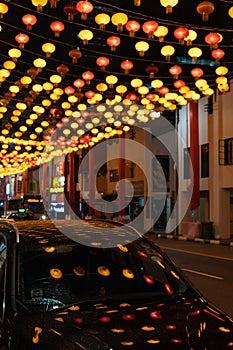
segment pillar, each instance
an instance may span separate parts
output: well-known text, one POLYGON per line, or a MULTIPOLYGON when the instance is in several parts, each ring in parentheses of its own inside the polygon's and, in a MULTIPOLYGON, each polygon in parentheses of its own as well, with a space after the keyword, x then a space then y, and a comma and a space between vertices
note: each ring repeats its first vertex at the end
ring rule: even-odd
MULTIPOLYGON (((119 141, 119 158, 118 165, 119 181, 123 179, 125 179, 125 141, 124 134, 120 134, 118 139, 119 141)), ((119 188, 118 194, 119 206, 119 216, 124 216, 125 214, 125 209, 121 209, 121 208, 125 208, 125 186, 123 183, 119 188)))

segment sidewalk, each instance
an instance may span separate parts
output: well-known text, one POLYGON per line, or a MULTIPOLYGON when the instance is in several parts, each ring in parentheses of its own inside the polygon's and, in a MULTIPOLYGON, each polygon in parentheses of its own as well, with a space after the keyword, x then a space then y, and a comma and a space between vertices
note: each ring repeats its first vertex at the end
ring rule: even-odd
POLYGON ((202 243, 209 244, 221 245, 226 246, 232 246, 233 248, 233 237, 232 237, 228 239, 206 239, 201 237, 189 238, 182 235, 178 235, 163 233, 160 232, 160 233, 153 231, 152 231, 149 233, 155 234, 157 238, 171 239, 176 240, 186 241, 202 243))

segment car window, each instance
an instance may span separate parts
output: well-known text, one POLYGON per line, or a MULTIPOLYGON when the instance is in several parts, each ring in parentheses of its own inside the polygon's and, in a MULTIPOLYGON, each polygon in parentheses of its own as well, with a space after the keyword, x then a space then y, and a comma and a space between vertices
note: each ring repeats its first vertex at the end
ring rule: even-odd
POLYGON ((43 298, 56 300, 61 303, 66 304, 80 301, 83 299, 101 296, 108 296, 114 298, 126 298, 134 296, 138 296, 149 297, 153 296, 161 298, 179 293, 183 293, 187 290, 187 286, 180 276, 163 256, 155 249, 142 239, 140 239, 135 242, 125 246, 118 245, 116 248, 93 248, 76 244, 41 247, 40 251, 36 250, 30 250, 22 252, 21 259, 21 277, 23 281, 20 292, 23 302, 33 304, 33 300, 43 299, 43 298))

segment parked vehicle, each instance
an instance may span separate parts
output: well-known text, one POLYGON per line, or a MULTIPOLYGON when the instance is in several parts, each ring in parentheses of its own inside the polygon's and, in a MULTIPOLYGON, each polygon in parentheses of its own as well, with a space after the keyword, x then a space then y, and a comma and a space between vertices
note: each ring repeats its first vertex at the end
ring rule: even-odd
POLYGON ((83 222, 61 221, 55 225, 52 221, 40 220, 36 222, 0 222, 0 328, 0 349, 17 350, 65 350, 88 349, 86 350, 161 349, 199 350, 228 349, 233 348, 233 320, 210 303, 197 291, 188 282, 177 267, 162 250, 146 237, 141 237, 136 231, 118 223, 91 220, 83 222), (130 243, 130 237, 136 239, 130 243), (61 231, 68 233, 65 236, 61 231))

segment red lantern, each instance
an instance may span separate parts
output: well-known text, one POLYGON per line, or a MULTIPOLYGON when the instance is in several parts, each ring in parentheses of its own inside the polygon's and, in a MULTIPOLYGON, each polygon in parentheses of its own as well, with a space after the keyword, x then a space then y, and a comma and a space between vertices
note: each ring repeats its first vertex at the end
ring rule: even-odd
POLYGON ((178 39, 180 44, 184 44, 184 38, 188 37, 189 33, 189 30, 186 28, 184 27, 181 27, 177 28, 175 31, 174 29, 174 34, 175 38, 177 38, 178 39))
POLYGON ((157 29, 158 27, 158 23, 155 21, 148 21, 143 24, 142 29, 147 35, 148 33, 148 38, 151 39, 154 37, 154 33, 157 29))
POLYGON ((169 68, 169 70, 170 74, 173 75, 174 79, 178 79, 178 75, 182 72, 182 68, 179 66, 176 65, 169 68))
POLYGON ((90 82, 94 77, 94 73, 90 71, 87 71, 82 74, 82 78, 86 81, 86 84, 90 84, 90 82))
POLYGON ((17 41, 19 44, 19 48, 24 48, 24 44, 26 44, 29 40, 29 36, 25 34, 21 33, 15 36, 16 43, 17 41))
POLYGON ((102 71, 104 71, 106 66, 108 66, 110 62, 110 61, 107 57, 101 56, 102 57, 98 57, 96 60, 97 65, 99 66, 102 71))
POLYGON ((196 80, 203 76, 204 73, 202 69, 197 67, 198 68, 195 68, 191 70, 191 74, 195 79, 196 80))
MULTIPOLYGON (((146 99, 148 99, 149 101, 153 101, 155 97, 155 94, 151 93, 146 95, 145 97, 146 97, 146 99)), ((139 253, 139 252, 138 253, 139 253)), ((141 252, 140 253, 141 253, 141 252)), ((140 255, 140 254, 139 254, 140 255)))
POLYGON ((219 34, 215 32, 212 32, 208 34, 205 37, 205 42, 210 45, 210 49, 216 49, 218 46, 218 44, 221 38, 219 34))
POLYGON ((74 81, 73 84, 78 90, 79 92, 81 89, 85 84, 84 80, 80 79, 78 79, 74 81))
POLYGON ((136 32, 140 30, 140 25, 137 21, 131 20, 132 21, 128 21, 125 26, 125 27, 129 32, 130 37, 134 37, 135 33, 136 32))
POLYGON ((213 50, 211 54, 214 59, 215 57, 216 63, 219 63, 220 59, 224 57, 225 56, 225 52, 221 49, 216 49, 214 50, 213 50))
POLYGON ((55 21, 51 23, 50 26, 50 28, 53 32, 54 30, 55 37, 59 37, 61 32, 63 31, 65 27, 63 23, 59 21, 55 21))
POLYGON ((111 51, 115 51, 117 46, 119 46, 121 42, 121 39, 119 37, 115 36, 111 36, 107 38, 107 44, 111 47, 111 51))
POLYGON ((91 90, 85 92, 85 96, 89 99, 93 98, 95 96, 95 92, 91 90))
POLYGON ((81 18, 82 20, 86 20, 87 18, 87 14, 91 12, 93 9, 94 8, 92 4, 88 1, 79 1, 76 5, 76 7, 77 11, 81 13, 81 18))
POLYGON ((26 29, 29 30, 31 30, 33 25, 35 25, 37 21, 37 19, 34 15, 30 14, 27 14, 22 17, 22 22, 26 25, 26 29))
POLYGON ((75 91, 75 89, 71 86, 67 86, 64 90, 64 92, 68 95, 72 95, 75 91))
POLYGON ((186 83, 182 80, 176 80, 174 83, 174 87, 178 89, 179 89, 186 85, 186 83))
POLYGON ((137 101, 138 98, 136 94, 132 93, 130 93, 126 95, 126 99, 127 99, 133 102, 137 101))
POLYGON ((66 4, 64 8, 64 12, 66 13, 68 17, 68 21, 73 21, 74 19, 74 17, 77 13, 78 12, 76 8, 76 4, 74 2, 70 2, 66 4))
POLYGON ((154 78, 154 76, 158 71, 158 67, 157 67, 153 64, 151 64, 146 67, 146 71, 149 75, 150 78, 154 78))
POLYGON ((158 89, 158 92, 162 95, 167 95, 165 94, 169 93, 169 89, 166 87, 162 87, 158 89))
POLYGON ((133 67, 133 63, 131 61, 127 60, 126 60, 122 62, 120 66, 124 71, 125 74, 128 74, 129 73, 129 69, 130 71, 133 67))

